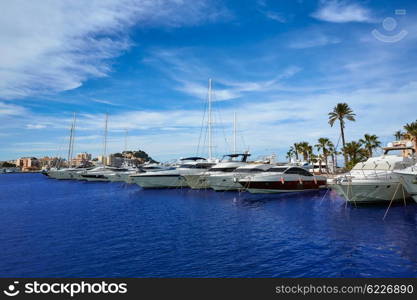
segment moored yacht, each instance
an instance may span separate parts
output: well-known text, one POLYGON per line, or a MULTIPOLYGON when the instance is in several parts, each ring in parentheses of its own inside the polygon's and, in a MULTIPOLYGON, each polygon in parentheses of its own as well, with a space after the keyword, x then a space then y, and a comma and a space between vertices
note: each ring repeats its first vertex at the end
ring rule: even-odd
POLYGON ((403 170, 400 170, 393 172, 399 175, 401 179, 401 182, 408 193, 413 199, 416 203, 417 201, 417 164, 415 165, 407 168, 403 170))
POLYGON ((205 172, 202 172, 198 174, 184 174, 183 176, 186 181, 187 185, 193 189, 205 189, 210 188, 210 185, 208 179, 211 175, 218 174, 228 174, 234 171, 238 168, 247 165, 247 158, 251 155, 248 153, 244 153, 242 154, 232 154, 224 155, 220 162, 205 172))
POLYGON ((65 180, 77 179, 77 173, 81 172, 85 172, 93 168, 89 167, 75 167, 73 168, 53 169, 51 169, 45 173, 48 177, 56 179, 65 180))
POLYGON ((247 164, 237 168, 232 172, 214 172, 209 176, 207 178, 208 183, 209 187, 217 191, 232 191, 242 189, 241 183, 240 185, 239 180, 249 175, 253 175, 259 173, 264 172, 273 167, 273 165, 269 164, 247 164))
POLYGON ((416 164, 414 153, 410 156, 388 154, 392 151, 400 150, 403 151, 415 151, 412 147, 405 146, 403 147, 395 147, 391 146, 384 148, 384 153, 382 156, 372 157, 365 161, 356 164, 350 172, 339 176, 334 179, 328 181, 330 187, 337 193, 351 203, 368 203, 388 201, 398 201, 403 199, 409 197, 407 192, 403 190, 399 174, 396 172, 416 164))
POLYGON ((215 163, 212 162, 200 157, 191 157, 187 158, 180 159, 180 165, 176 168, 165 170, 160 171, 148 172, 137 174, 131 175, 130 178, 131 182, 137 184, 143 188, 179 188, 188 187, 187 183, 183 176, 190 174, 200 174, 206 170, 212 167, 215 163))
POLYGON ((280 193, 295 192, 316 190, 326 187, 326 177, 322 176, 315 176, 304 168, 288 165, 286 166, 274 166, 264 172, 244 177, 238 181, 243 188, 252 193, 280 193))

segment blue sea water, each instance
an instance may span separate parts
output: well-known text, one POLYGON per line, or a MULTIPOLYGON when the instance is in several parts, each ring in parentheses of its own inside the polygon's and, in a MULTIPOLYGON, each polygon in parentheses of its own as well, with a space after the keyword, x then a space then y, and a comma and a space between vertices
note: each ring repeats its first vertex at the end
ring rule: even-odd
POLYGON ((91 183, 75 181, 57 181, 38 174, 0 174, 0 277, 417 277, 417 205, 411 203, 406 206, 396 205, 391 208, 386 219, 382 219, 388 205, 353 208, 333 193, 320 192, 274 195, 254 195, 246 193, 203 191, 185 189, 169 190, 142 190, 139 186, 120 183, 91 183))

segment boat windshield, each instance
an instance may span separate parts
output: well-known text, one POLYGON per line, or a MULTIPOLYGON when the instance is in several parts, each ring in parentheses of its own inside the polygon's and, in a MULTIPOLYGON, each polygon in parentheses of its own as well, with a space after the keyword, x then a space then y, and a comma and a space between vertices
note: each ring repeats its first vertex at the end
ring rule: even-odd
POLYGON ((265 170, 257 168, 248 168, 244 169, 237 169, 236 172, 243 173, 255 173, 264 172, 265 170))
POLYGON ((287 167, 274 167, 269 169, 265 172, 275 172, 282 173, 288 169, 287 167))
POLYGON ((197 164, 184 164, 179 166, 179 168, 194 169, 207 169, 211 168, 214 164, 204 163, 199 163, 197 164))
POLYGON ((401 161, 389 163, 388 161, 382 161, 378 162, 372 161, 374 162, 361 162, 355 165, 355 167, 351 170, 360 170, 358 171, 366 170, 370 170, 375 171, 373 170, 385 171, 389 171, 401 169, 408 167, 408 165, 401 161))

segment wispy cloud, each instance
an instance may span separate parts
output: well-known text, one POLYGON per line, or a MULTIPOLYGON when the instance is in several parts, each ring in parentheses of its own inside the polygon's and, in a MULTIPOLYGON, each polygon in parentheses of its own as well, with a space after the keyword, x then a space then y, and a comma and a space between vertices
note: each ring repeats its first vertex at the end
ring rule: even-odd
POLYGON ((2 14, 0 21, 0 47, 2 51, 0 58, 0 97, 11 99, 37 94, 51 93, 74 89, 81 86, 87 78, 107 76, 111 69, 111 63, 109 59, 118 56, 132 45, 129 36, 129 28, 136 24, 143 26, 179 27, 214 21, 226 15, 227 11, 215 0, 162 0, 158 1, 148 0, 99 0, 85 1, 81 0, 67 1, 16 1, 0 1, 0 10, 2 14))
POLYGON ((46 128, 46 125, 42 124, 27 124, 26 127, 28 129, 42 129, 46 128))
POLYGON ((324 21, 337 23, 358 22, 373 22, 370 10, 358 4, 351 1, 337 0, 322 0, 319 9, 311 15, 315 18, 324 21))
POLYGON ((341 41, 339 38, 324 34, 324 33, 316 31, 308 31, 308 30, 299 35, 293 35, 293 39, 289 42, 288 46, 289 48, 298 49, 317 47, 340 43, 341 41))
POLYGON ((26 109, 24 107, 16 105, 4 103, 5 102, 0 102, 0 119, 1 117, 10 116, 21 115, 25 113, 26 113, 26 109))

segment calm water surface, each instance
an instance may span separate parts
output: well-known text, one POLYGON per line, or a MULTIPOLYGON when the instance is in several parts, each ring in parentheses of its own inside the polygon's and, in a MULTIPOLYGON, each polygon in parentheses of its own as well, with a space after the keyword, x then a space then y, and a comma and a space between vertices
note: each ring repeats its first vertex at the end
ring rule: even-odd
POLYGON ((246 193, 182 190, 143 190, 137 186, 120 183, 92 183, 49 179, 40 174, 0 174, 0 276, 5 277, 406 277, 417 277, 417 205, 413 204, 392 206, 386 219, 382 220, 387 205, 355 208, 346 206, 344 200, 332 193, 318 192, 281 195, 253 195, 246 193))

